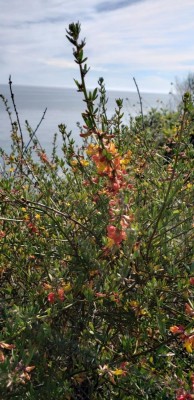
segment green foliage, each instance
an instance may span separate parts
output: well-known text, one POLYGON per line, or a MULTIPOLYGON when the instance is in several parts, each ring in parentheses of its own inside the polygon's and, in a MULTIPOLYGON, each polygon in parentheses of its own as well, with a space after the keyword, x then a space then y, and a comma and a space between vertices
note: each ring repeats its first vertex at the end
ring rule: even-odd
POLYGON ((3 399, 91 399, 124 399, 180 399, 181 395, 192 396, 193 363, 192 352, 194 346, 193 323, 194 307, 193 300, 194 268, 192 258, 192 202, 193 198, 192 167, 194 149, 190 140, 193 133, 194 108, 191 97, 185 94, 182 111, 176 112, 151 110, 143 119, 141 115, 131 120, 129 126, 122 125, 122 100, 117 98, 115 116, 109 121, 106 112, 108 105, 103 77, 98 80, 99 88, 88 92, 84 81, 88 70, 84 53, 85 41, 79 41, 80 23, 68 25, 67 38, 74 47, 73 53, 80 70, 81 81, 76 83, 77 89, 83 93, 86 109, 83 114, 84 125, 81 131, 83 146, 77 150, 74 141, 63 124, 58 127, 63 140, 63 156, 59 157, 56 152, 56 138, 54 138, 52 158, 49 159, 29 126, 30 143, 25 146, 17 123, 12 123, 12 146, 10 155, 1 150, 2 162, 0 197, 0 218, 1 328, 0 351, 1 368, 0 385, 3 399), (95 109, 97 97, 100 103, 95 109))
POLYGON ((194 94, 194 74, 192 73, 188 73, 187 77, 181 81, 176 78, 175 85, 175 97, 176 97, 178 102, 180 103, 181 102, 184 95, 184 93, 188 92, 193 98, 194 94))

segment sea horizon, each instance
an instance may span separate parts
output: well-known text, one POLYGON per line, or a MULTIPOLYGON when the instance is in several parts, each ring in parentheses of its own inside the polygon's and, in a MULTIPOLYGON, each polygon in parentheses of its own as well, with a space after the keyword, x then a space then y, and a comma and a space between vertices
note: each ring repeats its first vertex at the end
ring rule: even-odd
MULTIPOLYGON (((34 132, 42 117, 45 109, 47 109, 45 117, 40 126, 37 135, 43 147, 49 154, 51 151, 51 146, 54 134, 59 132, 58 125, 63 124, 67 125, 67 132, 72 132, 72 136, 78 146, 82 143, 79 133, 80 130, 78 124, 84 125, 82 114, 85 110, 85 104, 82 93, 78 93, 76 87, 73 88, 61 87, 60 88, 48 86, 20 85, 12 84, 12 90, 14 94, 14 99, 19 116, 25 142, 29 140, 29 135, 26 129, 26 120, 34 132)), ((109 119, 114 115, 116 106, 115 99, 123 98, 123 113, 124 111, 123 123, 128 125, 130 118, 140 114, 140 103, 137 91, 121 91, 107 90, 107 96, 108 100, 107 107, 107 114, 109 119)), ((160 109, 169 107, 170 101, 170 95, 159 93, 140 93, 143 105, 143 109, 145 114, 152 108, 160 109)), ((0 105, 0 146, 8 152, 11 142, 10 135, 11 129, 10 122, 1 98, 0 105)), ((8 101, 8 105, 12 114, 13 120, 16 121, 16 117, 10 93, 9 83, 7 84, 0 84, 0 94, 4 96, 8 101)), ((62 141, 59 133, 58 138, 59 149, 62 141)))
MULTIPOLYGON (((63 90, 66 89, 70 90, 74 90, 77 92, 76 86, 75 85, 69 86, 46 85, 42 85, 32 84, 33 85, 28 84, 18 83, 13 83, 15 82, 11 80, 12 82, 12 88, 17 87, 15 86, 30 88, 41 88, 46 89, 44 88, 53 89, 59 89, 63 90)), ((121 93, 119 92, 130 93, 137 93, 137 89, 115 88, 110 88, 106 87, 106 90, 109 92, 114 92, 121 93)), ((146 94, 165 95, 169 95, 169 91, 167 92, 161 92, 157 90, 155 91, 147 91, 149 90, 143 91, 139 86, 140 94, 146 94)), ((95 89, 96 87, 100 87, 97 85, 93 87, 88 86, 87 89, 91 91, 95 89)), ((6 83, 0 83, 0 89, 1 87, 2 86, 8 86, 9 88, 9 81, 6 83)))

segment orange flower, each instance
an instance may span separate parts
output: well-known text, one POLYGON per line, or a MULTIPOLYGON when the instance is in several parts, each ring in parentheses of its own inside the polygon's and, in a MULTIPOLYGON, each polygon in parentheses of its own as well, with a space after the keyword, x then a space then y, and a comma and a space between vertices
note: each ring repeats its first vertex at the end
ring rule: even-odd
POLYGON ((64 294, 64 289, 63 288, 59 288, 57 292, 58 296, 61 301, 63 301, 65 297, 64 294))
POLYGON ((11 350, 15 348, 15 345, 11 344, 8 344, 4 342, 0 342, 0 348, 7 349, 7 350, 11 350))
POLYGON ((0 239, 5 237, 5 232, 1 230, 0 233, 0 239))
POLYGON ((92 159, 96 165, 97 169, 97 173, 105 175, 110 173, 111 169, 110 164, 106 157, 103 155, 101 150, 92 156, 92 159))
POLYGON ((189 316, 194 316, 194 310, 187 302, 185 305, 185 310, 186 314, 191 315, 189 316))
POLYGON ((98 298, 103 298, 107 296, 105 295, 107 294, 98 292, 94 294, 96 295, 95 296, 98 298))
POLYGON ((39 152, 38 154, 41 160, 44 162, 49 164, 49 161, 47 156, 45 152, 43 151, 44 152, 39 152))
POLYGON ((126 232, 125 232, 122 230, 117 228, 113 225, 109 225, 107 228, 108 238, 112 239, 114 243, 114 244, 119 245, 120 245, 122 241, 126 239, 126 232))
POLYGON ((47 283, 43 283, 43 286, 45 290, 49 290, 53 288, 52 287, 51 285, 47 283))
POLYGON ((5 361, 5 357, 4 353, 0 350, 0 363, 3 363, 5 361))
POLYGON ((113 154, 111 155, 116 155, 118 152, 115 146, 114 142, 110 142, 107 146, 106 144, 105 147, 108 153, 113 154))
POLYGON ((181 326, 174 326, 170 327, 170 332, 172 332, 174 334, 179 334, 177 333, 181 334, 184 333, 185 328, 184 327, 180 325, 181 326))
POLYGON ((93 144, 89 144, 87 148, 86 153, 90 156, 91 156, 97 153, 99 150, 100 149, 99 146, 93 144))

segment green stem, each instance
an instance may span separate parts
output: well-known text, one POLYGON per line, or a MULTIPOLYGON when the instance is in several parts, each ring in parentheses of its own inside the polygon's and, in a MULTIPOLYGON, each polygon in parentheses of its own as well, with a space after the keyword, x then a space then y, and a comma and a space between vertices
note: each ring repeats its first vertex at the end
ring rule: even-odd
MULTIPOLYGON (((181 124, 181 126, 179 136, 179 145, 176 151, 175 159, 174 164, 172 171, 171 178, 168 187, 162 206, 160 210, 154 227, 151 235, 148 242, 146 257, 147 263, 149 259, 149 255, 152 243, 153 240, 157 231, 159 223, 167 206, 169 202, 169 197, 172 187, 174 180, 176 169, 178 161, 179 152, 180 148, 181 140, 184 128, 185 122, 186 113, 187 113, 186 107, 185 106, 181 124)), ((172 198, 171 196, 170 201, 172 198)))

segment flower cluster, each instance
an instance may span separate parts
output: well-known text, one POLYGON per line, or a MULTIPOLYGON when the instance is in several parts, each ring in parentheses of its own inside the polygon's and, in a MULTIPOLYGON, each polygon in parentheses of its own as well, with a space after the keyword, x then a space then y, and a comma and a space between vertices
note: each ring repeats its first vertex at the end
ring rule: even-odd
POLYGON ((193 393, 190 393, 187 391, 182 387, 177 390, 176 396, 176 400, 190 400, 194 399, 194 375, 191 375, 190 379, 191 383, 191 392, 193 393))
POLYGON ((107 243, 106 250, 114 246, 120 246, 123 241, 127 238, 126 230, 133 218, 132 216, 122 212, 123 206, 123 202, 121 194, 123 190, 129 190, 133 189, 133 185, 128 182, 127 166, 130 162, 132 154, 130 150, 122 156, 120 154, 113 140, 109 140, 107 139, 102 139, 99 145, 93 143, 89 144, 86 151, 96 166, 96 170, 99 177, 105 177, 104 186, 102 193, 106 193, 109 198, 109 208, 110 222, 107 227, 107 243))
POLYGON ((193 331, 189 332, 187 332, 185 327, 181 325, 179 326, 174 326, 170 327, 170 332, 172 332, 174 334, 178 335, 178 336, 183 343, 184 348, 188 351, 186 352, 192 353, 194 348, 194 333, 193 331))
POLYGON ((72 288, 70 283, 65 283, 63 284, 55 290, 54 288, 54 291, 52 285, 46 283, 43 285, 45 290, 50 290, 47 296, 47 299, 50 304, 54 304, 57 300, 64 301, 65 299, 66 294, 70 292, 72 288))

